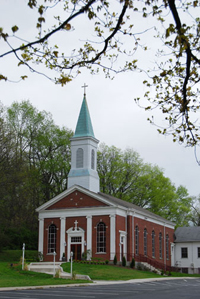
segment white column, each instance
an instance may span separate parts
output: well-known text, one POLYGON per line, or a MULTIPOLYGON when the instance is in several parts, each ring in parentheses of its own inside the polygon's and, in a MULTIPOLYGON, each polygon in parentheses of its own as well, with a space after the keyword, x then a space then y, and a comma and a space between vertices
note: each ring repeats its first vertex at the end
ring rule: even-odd
POLYGON ((62 260, 63 254, 65 251, 65 240, 66 242, 65 237, 66 223, 66 219, 67 218, 63 217, 61 218, 60 219, 60 229, 61 227, 60 232, 60 261, 62 260))
POLYGON ((92 249, 92 216, 88 216, 86 217, 87 219, 87 250, 91 251, 90 252, 90 254, 88 254, 87 259, 89 260, 91 259, 92 249))
POLYGON ((40 253, 43 254, 43 250, 44 236, 44 219, 42 218, 37 219, 39 220, 39 241, 38 248, 38 252, 42 252, 40 253))
POLYGON ((114 214, 115 215, 110 215, 110 260, 113 260, 116 253, 116 226, 115 219, 116 215, 114 214))

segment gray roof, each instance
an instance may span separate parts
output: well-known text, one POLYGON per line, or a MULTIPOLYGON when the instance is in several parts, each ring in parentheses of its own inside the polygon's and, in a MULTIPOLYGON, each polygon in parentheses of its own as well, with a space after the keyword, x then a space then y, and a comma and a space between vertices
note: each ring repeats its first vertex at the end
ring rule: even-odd
POLYGON ((196 226, 198 227, 178 227, 175 232, 175 243, 186 242, 200 242, 200 226, 196 226))
POLYGON ((118 205, 129 209, 133 209, 139 213, 144 214, 148 217, 148 216, 158 220, 166 222, 172 225, 174 225, 174 223, 156 214, 149 211, 144 208, 138 206, 132 203, 126 201, 101 192, 98 192, 98 194, 107 200, 116 205, 118 205))

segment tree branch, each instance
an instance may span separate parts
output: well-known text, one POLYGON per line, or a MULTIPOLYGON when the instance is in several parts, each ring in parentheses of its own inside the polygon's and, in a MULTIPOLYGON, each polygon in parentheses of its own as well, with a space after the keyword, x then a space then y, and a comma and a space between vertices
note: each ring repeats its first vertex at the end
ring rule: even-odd
POLYGON ((34 45, 43 43, 51 36, 55 33, 61 30, 73 19, 79 15, 82 14, 88 10, 88 8, 97 0, 90 0, 87 5, 83 6, 79 11, 72 15, 66 20, 58 27, 47 34, 42 38, 38 40, 28 43, 26 45, 18 47, 19 48, 12 49, 12 50, 5 53, 1 55, 0 54, 0 58, 1 58, 12 53, 14 53, 20 50, 23 50, 34 45))

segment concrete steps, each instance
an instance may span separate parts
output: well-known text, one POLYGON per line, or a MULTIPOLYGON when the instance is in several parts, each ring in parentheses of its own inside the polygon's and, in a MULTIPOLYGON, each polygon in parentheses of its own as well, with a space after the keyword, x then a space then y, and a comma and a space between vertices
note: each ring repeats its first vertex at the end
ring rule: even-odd
MULTIPOLYGON (((54 275, 59 272, 59 276, 60 278, 71 279, 71 274, 63 271, 63 268, 61 267, 62 263, 60 262, 55 262, 55 267, 53 262, 38 262, 36 263, 32 263, 28 265, 28 267, 29 271, 45 273, 47 274, 54 275)), ((76 274, 76 279, 91 280, 89 276, 85 275, 76 274)))
POLYGON ((145 266, 143 267, 145 268, 151 271, 151 272, 155 272, 160 275, 161 275, 161 274, 160 270, 159 270, 146 262, 141 262, 141 265, 145 266))

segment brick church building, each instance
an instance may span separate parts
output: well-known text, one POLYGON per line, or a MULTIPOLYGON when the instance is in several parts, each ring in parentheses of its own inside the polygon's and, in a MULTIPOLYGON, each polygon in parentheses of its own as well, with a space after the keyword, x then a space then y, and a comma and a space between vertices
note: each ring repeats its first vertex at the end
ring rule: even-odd
POLYGON ((39 242, 38 249, 43 255, 43 261, 53 261, 53 252, 56 252, 56 260, 61 261, 64 255, 69 262, 71 250, 74 254, 74 259, 80 260, 83 253, 87 253, 87 259, 96 258, 113 261, 115 254, 119 263, 125 255, 127 261, 131 261, 133 256, 136 261, 156 262, 164 267, 171 266, 171 244, 173 243, 174 227, 174 223, 163 218, 145 209, 133 204, 100 192, 99 179, 97 171, 97 147, 99 141, 95 138, 88 108, 85 93, 83 100, 74 136, 71 139, 71 168, 68 178, 68 189, 36 209, 39 215, 39 242))

